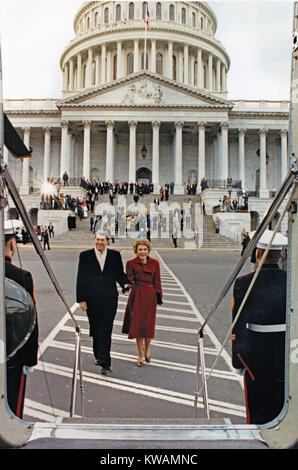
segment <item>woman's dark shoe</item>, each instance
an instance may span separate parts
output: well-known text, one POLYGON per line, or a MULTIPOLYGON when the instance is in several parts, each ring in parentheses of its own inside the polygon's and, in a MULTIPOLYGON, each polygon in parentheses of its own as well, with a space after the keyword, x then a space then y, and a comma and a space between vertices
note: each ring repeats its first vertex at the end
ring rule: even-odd
POLYGON ((142 361, 137 361, 137 365, 138 367, 142 367, 144 364, 144 362, 142 361))
POLYGON ((147 356, 149 357, 145 357, 145 360, 147 363, 151 363, 151 356, 147 356))

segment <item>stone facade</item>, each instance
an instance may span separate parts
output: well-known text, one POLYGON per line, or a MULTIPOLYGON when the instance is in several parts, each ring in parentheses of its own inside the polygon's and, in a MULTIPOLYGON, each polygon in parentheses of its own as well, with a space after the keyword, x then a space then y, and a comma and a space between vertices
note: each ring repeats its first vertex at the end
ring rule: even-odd
POLYGON ((4 102, 5 111, 27 145, 33 148, 32 160, 14 161, 5 153, 13 175, 22 194, 28 194, 31 188, 39 188, 48 177, 57 178, 67 171, 70 176, 115 181, 136 182, 140 170, 145 168, 142 175, 153 181, 155 192, 168 181, 175 181, 175 194, 183 194, 183 183, 193 181, 199 184, 202 179, 225 181, 228 177, 241 181, 241 187, 258 193, 261 198, 268 198, 271 190, 279 188, 288 170, 287 136, 289 112, 289 102, 249 101, 229 101, 226 87, 230 61, 228 54, 222 45, 215 37, 217 25, 215 14, 206 2, 139 2, 92 1, 83 3, 74 20, 75 38, 63 52, 60 62, 63 79, 62 99, 53 100, 8 100, 4 102), (150 29, 146 30, 144 21, 147 3, 150 14, 150 29), (144 159, 141 150, 144 145, 147 151, 144 159))

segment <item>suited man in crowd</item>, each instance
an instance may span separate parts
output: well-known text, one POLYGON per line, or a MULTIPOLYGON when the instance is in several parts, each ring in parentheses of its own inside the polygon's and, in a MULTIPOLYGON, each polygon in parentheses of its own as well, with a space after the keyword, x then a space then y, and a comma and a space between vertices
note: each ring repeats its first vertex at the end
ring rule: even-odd
MULTIPOLYGON (((18 418, 23 419, 23 414, 24 402, 26 386, 27 376, 32 373, 37 362, 38 350, 38 325, 37 319, 34 328, 26 343, 7 361, 7 396, 8 404, 11 410, 18 418)), ((16 243, 15 229, 10 221, 6 221, 5 226, 5 277, 14 281, 25 289, 30 295, 36 305, 36 303, 33 280, 31 273, 14 265, 12 259, 16 250, 16 243)))
MULTIPOLYGON (((248 424, 264 424, 268 423, 278 416, 283 407, 285 398, 284 391, 285 336, 286 326, 286 271, 280 269, 278 265, 284 247, 287 243, 287 237, 277 233, 256 281, 233 329, 232 336, 232 365, 240 374, 244 375, 245 394, 248 424)), ((233 293, 233 321, 240 306, 255 273, 253 272, 238 278, 235 282, 233 293)), ((258 242, 256 252, 256 260, 258 265, 274 233, 267 229, 258 242)), ((254 232, 249 236, 253 237, 254 232)))
POLYGON ((127 278, 124 272, 122 259, 120 253, 108 248, 109 238, 105 232, 99 231, 95 233, 94 248, 80 253, 76 289, 77 301, 82 311, 87 313, 90 327, 90 335, 93 339, 93 349, 95 360, 95 364, 101 367, 101 371, 103 375, 112 375, 110 354, 113 323, 116 315, 118 303, 118 292, 116 283, 118 282, 122 288, 124 292, 130 290, 130 286, 127 278))

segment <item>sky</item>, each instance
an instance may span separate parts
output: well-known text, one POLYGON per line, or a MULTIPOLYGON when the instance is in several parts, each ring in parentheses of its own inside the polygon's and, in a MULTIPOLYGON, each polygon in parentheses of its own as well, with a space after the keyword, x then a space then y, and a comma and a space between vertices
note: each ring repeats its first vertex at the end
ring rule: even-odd
MULTIPOLYGON (((231 62, 231 66, 228 76, 229 99, 261 100, 288 100, 290 95, 291 53, 294 2, 290 0, 231 0, 233 1, 218 0, 208 2, 216 15, 218 26, 215 37, 222 43, 229 55, 231 62)), ((82 4, 83 0, 0 0, 0 29, 2 49, 3 89, 3 99, 61 99, 62 75, 59 63, 63 50, 74 37, 73 20, 76 13, 82 4)))

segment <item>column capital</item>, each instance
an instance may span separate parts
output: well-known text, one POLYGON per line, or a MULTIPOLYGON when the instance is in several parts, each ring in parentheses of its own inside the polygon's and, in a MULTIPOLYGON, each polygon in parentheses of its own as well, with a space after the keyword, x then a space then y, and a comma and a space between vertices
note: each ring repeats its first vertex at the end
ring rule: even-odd
POLYGON ((247 130, 248 129, 241 128, 239 130, 238 128, 239 136, 242 136, 246 134, 247 130))
POLYGON ((137 127, 138 123, 137 121, 128 121, 129 128, 133 128, 135 129, 137 127))
POLYGON ((268 133, 268 129, 266 128, 262 128, 258 130, 258 134, 261 135, 266 135, 268 133))
POLYGON ((69 121, 61 121, 61 125, 62 129, 66 129, 67 131, 69 128, 69 121))
POLYGON ((229 123, 227 122, 223 122, 219 125, 221 125, 221 129, 223 129, 227 130, 229 127, 229 123))
POLYGON ((83 121, 84 129, 92 128, 91 127, 91 121, 83 121))
POLYGON ((182 129, 184 125, 184 122, 182 121, 175 121, 175 128, 180 128, 182 129))
POLYGON ((197 123, 197 127, 200 129, 205 130, 207 123, 207 122, 202 121, 197 123))
POLYGON ((52 130, 52 128, 50 127, 43 127, 44 134, 46 135, 50 135, 52 130))
POLYGON ((31 128, 29 127, 23 127, 22 129, 25 134, 30 134, 31 130, 31 128))
POLYGON ((288 134, 288 130, 286 129, 281 129, 279 133, 280 133, 281 136, 287 136, 288 134))
POLYGON ((157 129, 158 128, 159 129, 161 125, 161 122, 159 121, 153 121, 152 123, 152 127, 157 129))
POLYGON ((109 128, 114 128, 115 124, 115 121, 109 120, 110 121, 105 121, 105 123, 108 129, 109 128))

